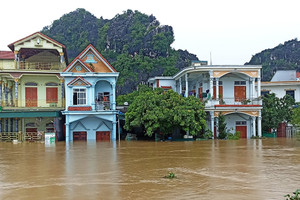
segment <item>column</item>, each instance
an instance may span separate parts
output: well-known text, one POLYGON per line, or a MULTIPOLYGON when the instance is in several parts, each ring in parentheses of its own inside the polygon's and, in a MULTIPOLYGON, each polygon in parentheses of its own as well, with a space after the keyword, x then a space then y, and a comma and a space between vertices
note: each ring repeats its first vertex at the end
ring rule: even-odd
POLYGON ((60 58, 61 68, 65 67, 64 66, 64 61, 65 63, 64 57, 64 53, 62 52, 60 52, 60 58))
POLYGON ((2 118, 0 118, 0 133, 2 133, 3 132, 2 127, 2 118))
POLYGON ((185 74, 185 82, 186 88, 185 93, 185 97, 188 97, 188 74, 185 74))
POLYGON ((213 79, 214 81, 213 75, 213 71, 212 70, 209 72, 210 76, 210 89, 209 94, 210 92, 211 99, 213 99, 213 79))
POLYGON ((180 76, 179 81, 179 93, 181 96, 182 92, 182 80, 180 76))
POLYGON ((15 132, 18 132, 19 130, 18 121, 20 120, 17 118, 15 118, 15 132))
POLYGON ((93 111, 97 110, 96 109, 96 99, 97 97, 95 95, 95 84, 92 84, 91 89, 91 97, 93 98, 90 99, 92 108, 93 111))
POLYGON ((14 63, 15 63, 15 67, 16 69, 20 69, 20 64, 19 60, 20 62, 19 55, 19 51, 14 51, 15 58, 14 63))
POLYGON ((259 111, 258 122, 257 127, 258 131, 257 129, 258 135, 260 137, 262 137, 262 132, 261 127, 262 129, 261 124, 261 111, 259 111))
POLYGON ((11 85, 9 90, 10 96, 10 105, 13 106, 13 86, 11 85))
POLYGON ((0 106, 4 105, 3 104, 2 99, 2 85, 3 81, 1 79, 0 81, 0 106))
POLYGON ((6 81, 4 84, 4 88, 5 102, 6 107, 8 104, 8 84, 6 81))
POLYGON ((65 95, 64 90, 64 79, 60 79, 61 91, 61 107, 63 107, 64 109, 65 105, 65 98, 64 93, 65 95))
POLYGON ((112 129, 113 127, 111 135, 111 140, 114 141, 116 140, 116 127, 117 121, 116 123, 116 118, 115 115, 113 120, 115 121, 112 122, 113 126, 112 129))
POLYGON ((213 134, 212 139, 214 139, 214 111, 210 111, 211 121, 211 128, 210 126, 211 130, 212 134, 213 134))
MULTIPOLYGON (((215 99, 218 100, 219 100, 219 78, 215 78, 216 84, 216 95, 215 99)), ((218 132, 217 131, 217 133, 218 133, 218 132)))
POLYGON ((250 117, 252 118, 252 133, 255 138, 256 135, 256 117, 254 116, 250 117))
POLYGON ((68 142, 70 141, 70 134, 69 121, 69 117, 70 116, 66 115, 65 130, 66 132, 65 141, 68 142))
POLYGON ((259 98, 261 95, 261 78, 259 78, 261 77, 257 78, 257 92, 258 90, 257 95, 259 98))
POLYGON ((112 110, 116 110, 116 91, 115 93, 116 84, 114 81, 112 84, 112 110))
POLYGON ((18 107, 18 84, 19 78, 16 78, 14 79, 15 83, 15 107, 18 107))
POLYGON ((252 87, 250 97, 252 99, 256 98, 255 97, 255 78, 251 78, 252 84, 252 85, 251 89, 252 87))

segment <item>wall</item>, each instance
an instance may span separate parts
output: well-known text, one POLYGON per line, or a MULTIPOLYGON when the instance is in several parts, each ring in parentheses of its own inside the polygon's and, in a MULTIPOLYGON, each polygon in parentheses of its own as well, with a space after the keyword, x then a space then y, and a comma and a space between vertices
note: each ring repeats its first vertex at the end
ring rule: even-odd
POLYGON ((243 114, 235 113, 233 114, 225 115, 225 120, 227 124, 226 127, 231 133, 235 133, 236 123, 236 121, 247 121, 247 138, 250 138, 252 136, 251 129, 251 121, 250 116, 243 114))
POLYGON ((300 102, 300 85, 277 85, 273 86, 263 86, 261 87, 262 91, 267 90, 271 91, 269 92, 271 93, 275 93, 276 95, 276 97, 281 98, 285 96, 286 94, 286 90, 295 90, 295 100, 296 102, 300 102))
POLYGON ((0 60, 0 69, 15 69, 14 64, 14 60, 0 60))

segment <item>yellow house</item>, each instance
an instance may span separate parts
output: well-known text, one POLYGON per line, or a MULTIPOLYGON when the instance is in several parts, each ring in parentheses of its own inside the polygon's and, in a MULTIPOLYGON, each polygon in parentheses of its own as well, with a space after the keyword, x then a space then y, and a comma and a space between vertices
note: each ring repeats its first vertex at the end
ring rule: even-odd
POLYGON ((61 111, 64 110, 64 88, 63 79, 60 75, 60 72, 63 71, 68 63, 65 46, 43 34, 39 32, 37 32, 10 44, 8 46, 11 51, 0 51, 0 100, 1 104, 0 111, 0 129, 2 140, 18 138, 20 140, 31 140, 42 139, 43 133, 48 132, 56 132, 58 137, 63 137, 61 111))

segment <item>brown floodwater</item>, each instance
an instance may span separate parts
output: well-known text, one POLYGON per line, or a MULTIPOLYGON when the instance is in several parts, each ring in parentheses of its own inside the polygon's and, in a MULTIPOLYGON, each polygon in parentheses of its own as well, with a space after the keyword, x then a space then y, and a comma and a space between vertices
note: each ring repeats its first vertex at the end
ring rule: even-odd
POLYGON ((22 199, 26 200, 45 199, 175 199, 199 199, 232 200, 237 199, 258 200, 275 200, 286 199, 282 196, 300 189, 300 141, 289 138, 270 139, 258 140, 219 141, 169 142, 124 141, 118 142, 76 142, 72 143, 58 142, 53 146, 48 146, 42 143, 0 143, 0 199, 22 199), (171 171, 178 177, 173 179, 162 178, 171 171))

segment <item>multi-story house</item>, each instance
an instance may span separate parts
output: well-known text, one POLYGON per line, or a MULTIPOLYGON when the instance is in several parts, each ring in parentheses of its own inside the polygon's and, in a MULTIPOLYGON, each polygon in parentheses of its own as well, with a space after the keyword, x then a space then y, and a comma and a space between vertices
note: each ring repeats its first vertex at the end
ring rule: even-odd
POLYGON ((194 61, 191 66, 183 69, 172 77, 157 77, 151 78, 147 81, 154 86, 152 88, 160 87, 166 89, 171 89, 186 97, 190 95, 193 95, 206 102, 205 105, 205 110, 207 113, 207 124, 209 128, 213 133, 215 138, 218 137, 219 131, 218 125, 219 121, 218 118, 220 114, 224 115, 227 129, 230 132, 234 133, 238 130, 241 134, 241 138, 249 138, 252 136, 262 136, 261 127, 261 115, 262 103, 260 99, 261 88, 260 75, 261 66, 247 65, 202 65, 203 62, 198 62, 194 61))
POLYGON ((61 74, 65 81, 66 109, 62 112, 66 119, 65 125, 66 133, 66 141, 83 140, 116 140, 116 126, 117 122, 116 117, 117 112, 116 107, 116 98, 115 94, 116 86, 116 82, 119 74, 92 45, 89 45, 75 58, 61 74))
POLYGON ((0 120, 0 131, 2 140, 16 139, 23 140, 40 140, 45 132, 56 132, 58 137, 63 137, 62 125, 63 123, 61 112, 64 108, 64 99, 63 80, 59 73, 65 68, 68 61, 65 46, 41 33, 37 32, 10 44, 8 46, 11 51, 0 51, 0 101, 1 105, 0 120))

